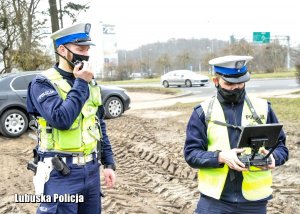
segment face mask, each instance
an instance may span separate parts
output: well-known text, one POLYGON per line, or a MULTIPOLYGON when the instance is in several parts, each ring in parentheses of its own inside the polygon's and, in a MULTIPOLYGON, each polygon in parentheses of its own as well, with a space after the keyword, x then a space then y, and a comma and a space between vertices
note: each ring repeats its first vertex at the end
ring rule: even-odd
POLYGON ((89 60, 89 56, 82 55, 76 54, 72 52, 71 52, 73 55, 72 61, 75 65, 77 61, 78 64, 78 62, 87 61, 89 60))
POLYGON ((224 100, 225 101, 229 103, 238 103, 243 97, 245 93, 245 89, 244 87, 241 89, 237 88, 233 90, 229 90, 222 88, 219 84, 217 87, 218 93, 224 100))
POLYGON ((80 55, 73 52, 68 48, 65 46, 65 47, 68 51, 72 53, 73 57, 71 61, 73 64, 73 66, 70 62, 69 64, 74 68, 75 65, 83 61, 87 61, 89 60, 89 56, 84 55, 80 55))

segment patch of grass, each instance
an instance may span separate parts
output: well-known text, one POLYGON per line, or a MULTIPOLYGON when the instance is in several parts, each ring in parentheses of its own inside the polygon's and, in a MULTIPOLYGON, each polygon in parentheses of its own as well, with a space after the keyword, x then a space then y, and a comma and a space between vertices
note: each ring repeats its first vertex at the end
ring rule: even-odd
POLYGON ((270 78, 295 78, 296 76, 296 75, 295 71, 287 71, 289 72, 284 72, 268 73, 254 73, 256 72, 251 73, 251 79, 255 79, 270 78))
MULTIPOLYGON (((289 122, 293 123, 300 124, 300 98, 269 98, 267 99, 270 103, 271 101, 271 106, 276 115, 279 120, 280 121, 289 122)), ((175 105, 168 107, 164 107, 160 109, 179 110, 184 110, 189 111, 195 107, 196 105, 200 104, 201 101, 197 102, 189 103, 176 103, 175 105)))
MULTIPOLYGON (((156 77, 158 78, 144 79, 129 80, 115 81, 105 81, 97 80, 98 85, 99 84, 110 85, 115 85, 132 84, 136 84, 155 83, 160 83, 160 77, 156 77)), ((296 76, 296 71, 292 70, 292 71, 285 72, 267 73, 258 73, 254 72, 251 74, 251 78, 253 79, 272 78, 295 78, 296 76)), ((203 71, 201 72, 196 72, 196 73, 208 76, 211 80, 212 76, 207 71, 203 71)))
POLYGON ((152 83, 158 83, 160 82, 160 78, 153 78, 151 79, 142 79, 130 80, 114 81, 105 81, 97 80, 97 83, 107 85, 113 85, 130 84, 135 84, 152 83))
POLYGON ((284 121, 291 122, 299 123, 300 119, 300 98, 268 98, 268 102, 269 100, 271 103, 271 105, 276 115, 280 121, 284 121))
POLYGON ((192 109, 197 105, 201 103, 201 101, 197 102, 187 103, 183 103, 179 102, 171 106, 159 108, 157 109, 163 110, 167 110, 165 109, 172 110, 185 110, 191 112, 192 109))
POLYGON ((125 89, 130 92, 145 92, 152 93, 167 94, 174 95, 179 93, 183 91, 182 90, 175 88, 170 88, 154 87, 122 87, 125 89))
POLYGON ((296 91, 290 94, 300 94, 300 90, 298 91, 296 91))

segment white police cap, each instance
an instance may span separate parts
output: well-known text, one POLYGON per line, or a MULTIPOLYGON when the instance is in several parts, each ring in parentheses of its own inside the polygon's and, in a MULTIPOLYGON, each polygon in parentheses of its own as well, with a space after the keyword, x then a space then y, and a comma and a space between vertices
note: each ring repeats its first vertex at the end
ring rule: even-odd
POLYGON ((250 76, 247 69, 246 65, 248 61, 252 60, 254 58, 251 56, 244 56, 231 55, 227 56, 215 58, 209 61, 210 65, 214 66, 214 70, 217 74, 221 75, 224 80, 231 83, 241 83, 246 82, 250 80, 250 76))
POLYGON ((90 34, 89 36, 91 25, 92 24, 86 23, 79 23, 69 27, 63 28, 55 32, 51 35, 51 38, 55 41, 56 47, 66 44, 70 43, 78 45, 94 45, 91 41, 90 34))

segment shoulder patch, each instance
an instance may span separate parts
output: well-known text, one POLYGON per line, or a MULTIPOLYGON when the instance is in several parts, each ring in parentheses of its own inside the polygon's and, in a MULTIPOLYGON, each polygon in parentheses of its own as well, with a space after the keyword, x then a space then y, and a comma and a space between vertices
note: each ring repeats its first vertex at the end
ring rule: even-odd
POLYGON ((56 94, 56 91, 51 89, 49 90, 48 90, 39 95, 37 99, 38 101, 39 102, 43 102, 41 101, 45 100, 45 98, 53 95, 56 94))

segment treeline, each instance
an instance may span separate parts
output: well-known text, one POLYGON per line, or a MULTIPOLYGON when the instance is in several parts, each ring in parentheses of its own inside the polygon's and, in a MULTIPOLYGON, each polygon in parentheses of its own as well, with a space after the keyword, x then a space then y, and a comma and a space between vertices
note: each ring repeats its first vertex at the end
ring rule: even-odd
MULTIPOLYGON (((129 51, 125 50, 119 50, 118 55, 119 62, 115 65, 110 65, 104 68, 105 76, 109 76, 109 79, 129 79, 133 73, 141 73, 147 77, 159 76, 171 70, 180 69, 187 69, 195 71, 208 71, 210 68, 208 64, 209 60, 215 57, 232 54, 247 55, 253 56, 254 60, 249 63, 250 71, 261 72, 271 72, 286 71, 288 67, 293 68, 296 64, 300 65, 300 57, 299 49, 290 48, 288 53, 288 49, 284 41, 272 40, 271 43, 262 45, 254 44, 243 39, 239 40, 231 36, 230 42, 213 39, 170 39, 166 42, 160 42, 144 45, 134 50, 129 51)), ((43 43, 43 38, 55 31, 63 27, 64 19, 68 18, 72 22, 76 22, 78 13, 82 11, 86 11, 89 7, 86 0, 82 0, 82 4, 76 4, 71 1, 55 0, 48 0, 46 5, 40 5, 46 2, 45 0, 0 0, 0 73, 9 73, 14 69, 26 71, 31 70, 40 70, 48 68, 54 63, 54 59, 50 57, 48 48, 43 43)))
POLYGON ((114 78, 119 79, 129 79, 132 73, 141 73, 145 76, 158 76, 171 70, 180 69, 187 69, 195 71, 208 71, 210 68, 208 62, 211 58, 227 55, 250 55, 255 58, 249 64, 249 70, 255 72, 271 72, 288 71, 287 67, 294 68, 296 60, 300 55, 298 50, 290 48, 290 61, 288 62, 287 46, 281 41, 277 40, 273 40, 268 44, 254 44, 243 39, 239 40, 231 37, 231 42, 218 40, 202 39, 171 39, 166 42, 162 43, 159 42, 142 46, 132 51, 120 50, 118 55, 119 59, 119 64, 114 69, 110 68, 111 70, 115 70, 114 78))
POLYGON ((41 70, 49 67, 54 64, 54 59, 49 55, 49 51, 42 41, 47 36, 58 29, 63 27, 63 17, 68 18, 73 22, 77 21, 77 16, 80 11, 86 11, 89 7, 86 5, 76 4, 71 1, 65 2, 67 1, 58 0, 59 7, 56 6, 57 0, 0 0, 0 47, 1 51, 0 56, 0 73, 9 73, 14 69, 26 71, 31 70, 41 70), (50 24, 53 27, 51 32, 50 24), (41 5, 46 3, 46 5, 41 5))

